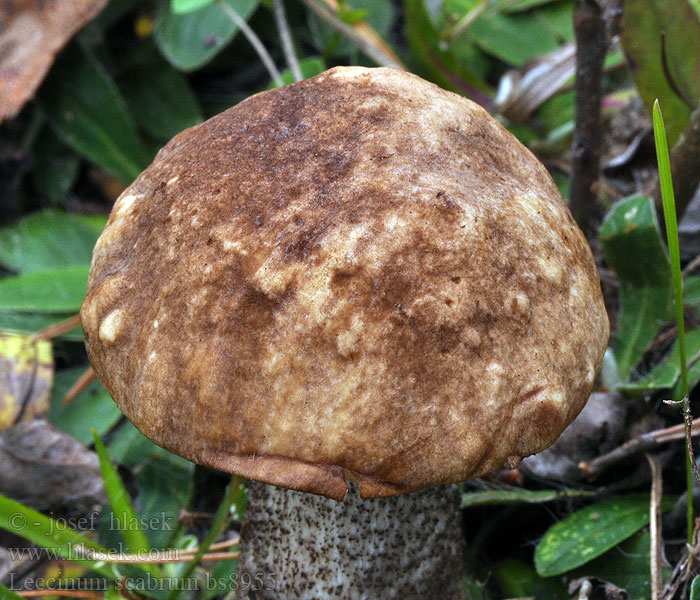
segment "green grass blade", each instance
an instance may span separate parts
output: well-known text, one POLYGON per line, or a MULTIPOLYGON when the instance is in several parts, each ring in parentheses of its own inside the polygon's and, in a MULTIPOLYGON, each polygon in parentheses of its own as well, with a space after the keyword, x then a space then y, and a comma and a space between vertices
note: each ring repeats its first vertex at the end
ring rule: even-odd
MULTIPOLYGON (((674 293, 681 375, 681 383, 680 392, 686 403, 688 395, 688 373, 683 306, 683 283, 681 274, 677 219, 667 139, 662 113, 657 99, 654 104, 653 111, 653 124, 659 175, 659 179, 671 266, 674 293)), ((688 531, 688 542, 692 542, 694 524, 692 494, 693 482, 692 463, 688 447, 686 444, 686 479, 688 499, 687 519, 688 531)), ((689 434, 687 424, 686 426, 686 438, 689 434)))
MULTIPOLYGON (((127 491, 121 479, 112 463, 105 447, 97 432, 93 429, 93 437, 96 451, 98 455, 101 473, 105 488, 114 516, 114 522, 118 524, 120 532, 131 553, 148 552, 151 548, 147 536, 140 526, 140 521, 131 501, 127 491)), ((156 577, 162 577, 160 570, 156 565, 148 564, 143 564, 142 567, 152 575, 156 577)))
POLYGON ((110 579, 115 579, 115 574, 110 566, 101 561, 78 558, 83 554, 79 549, 91 550, 104 553, 109 551, 86 536, 67 527, 64 523, 50 518, 22 504, 0 494, 0 527, 31 542, 48 550, 52 556, 69 559, 74 562, 87 566, 96 572, 110 579))
MULTIPOLYGON (((244 497, 245 491, 243 478, 233 475, 228 486, 224 497, 216 512, 210 528, 200 545, 198 550, 193 559, 181 573, 181 579, 186 580, 194 570, 203 556, 222 531, 230 519, 232 507, 238 507, 242 502, 241 498, 244 497)), ((174 600, 178 595, 179 591, 176 585, 168 597, 168 600, 174 600)))
POLYGON ((675 302, 681 369, 681 379, 683 383, 684 395, 688 393, 687 360, 685 344, 685 331, 683 309, 683 287, 680 263, 680 258, 678 230, 674 191, 672 181, 668 146, 662 114, 657 100, 654 105, 653 117, 660 186, 663 204, 663 208, 671 265, 675 302))
POLYGON ((1 584, 0 585, 0 600, 23 600, 22 596, 21 596, 14 591, 8 588, 1 584))

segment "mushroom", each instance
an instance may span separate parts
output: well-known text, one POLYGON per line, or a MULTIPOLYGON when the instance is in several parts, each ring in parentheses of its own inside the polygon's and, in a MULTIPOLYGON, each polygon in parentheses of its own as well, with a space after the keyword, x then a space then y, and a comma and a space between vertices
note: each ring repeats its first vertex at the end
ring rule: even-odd
POLYGON ((607 343, 609 327, 592 253, 544 166, 480 106, 405 72, 384 68, 337 67, 306 81, 258 94, 219 115, 176 136, 118 200, 95 249, 82 318, 88 352, 95 371, 126 416, 152 441, 193 461, 253 479, 239 569, 264 582, 257 598, 457 598, 461 596, 460 518, 457 482, 483 475, 548 447, 581 410, 591 391, 607 343))

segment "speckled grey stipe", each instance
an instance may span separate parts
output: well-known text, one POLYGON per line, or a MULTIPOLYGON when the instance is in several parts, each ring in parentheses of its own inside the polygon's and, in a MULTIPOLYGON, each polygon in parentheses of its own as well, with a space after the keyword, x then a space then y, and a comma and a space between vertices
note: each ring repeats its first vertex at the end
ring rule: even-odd
POLYGON ((242 534, 239 581, 266 582, 265 587, 274 589, 240 590, 239 599, 353 599, 382 600, 395 598, 451 600, 461 598, 462 544, 458 486, 442 486, 389 498, 361 499, 353 484, 344 502, 250 481, 249 498, 242 534))

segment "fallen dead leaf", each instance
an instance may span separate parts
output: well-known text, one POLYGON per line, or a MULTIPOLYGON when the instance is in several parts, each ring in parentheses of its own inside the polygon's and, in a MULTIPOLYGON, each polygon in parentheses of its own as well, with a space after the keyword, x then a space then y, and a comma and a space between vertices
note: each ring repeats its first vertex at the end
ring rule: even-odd
POLYGON ((53 62, 56 55, 78 30, 97 15, 108 0, 73 0, 69 2, 53 0, 6 0, 0 3, 0 122, 17 115, 24 104, 33 96, 53 62))
POLYGON ((0 334, 0 431, 19 421, 25 421, 44 415, 48 412, 53 373, 52 348, 50 341, 38 340, 18 334, 0 334))
POLYGON ((104 489, 100 473, 97 455, 73 438, 42 419, 38 419, 30 422, 18 424, 0 433, 0 493, 39 510, 66 510, 75 515, 85 514, 95 506, 105 503, 104 489))

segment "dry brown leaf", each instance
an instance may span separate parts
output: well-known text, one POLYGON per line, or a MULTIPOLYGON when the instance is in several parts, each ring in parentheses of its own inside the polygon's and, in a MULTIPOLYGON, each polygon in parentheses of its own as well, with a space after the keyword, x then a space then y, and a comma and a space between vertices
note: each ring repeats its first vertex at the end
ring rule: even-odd
POLYGON ((100 505, 106 502, 97 455, 79 442, 42 419, 38 419, 25 423, 20 423, 0 433, 0 493, 39 510, 65 510, 74 515, 85 514, 95 505, 100 505))
POLYGON ((69 2, 56 0, 6 0, 0 4, 0 122, 15 116, 26 102, 31 99, 52 64, 57 53, 81 27, 94 18, 106 4, 107 0, 73 0, 69 2))
POLYGON ((499 113, 516 123, 524 122, 539 106, 556 93, 573 77, 575 70, 575 45, 571 43, 563 46, 554 51, 540 57, 518 69, 506 72, 501 79, 497 95, 494 102, 499 113))

